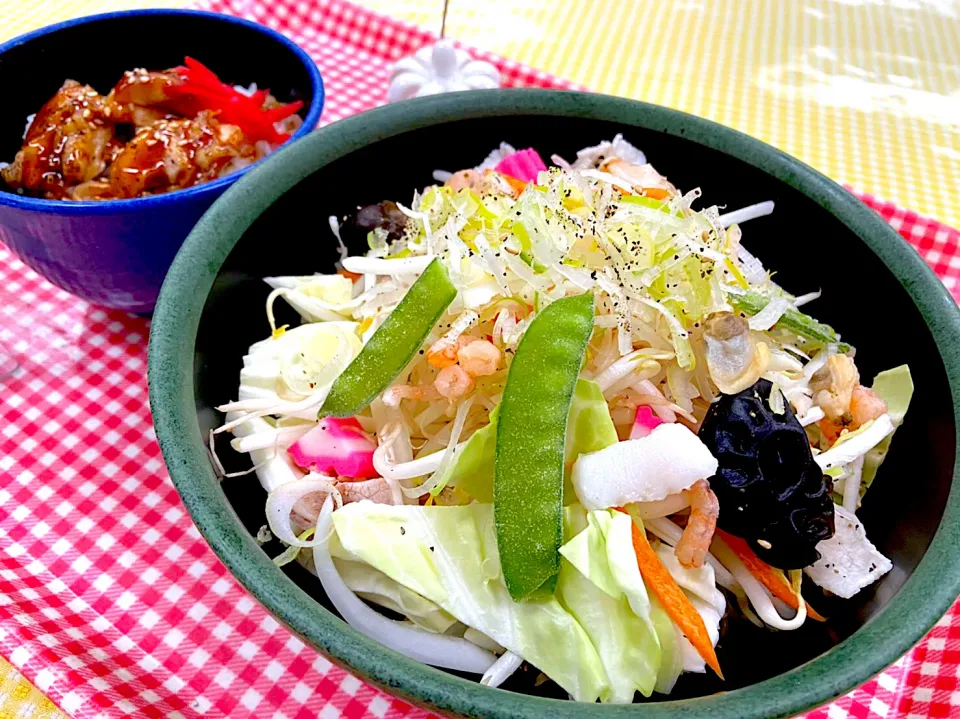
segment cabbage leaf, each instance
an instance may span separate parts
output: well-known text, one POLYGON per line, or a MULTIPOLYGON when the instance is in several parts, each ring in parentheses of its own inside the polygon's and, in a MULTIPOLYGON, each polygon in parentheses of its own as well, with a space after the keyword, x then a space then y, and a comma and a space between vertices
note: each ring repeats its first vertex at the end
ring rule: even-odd
POLYGON ((651 617, 651 604, 638 568, 631 537, 631 521, 628 515, 607 510, 587 512, 577 503, 565 509, 565 543, 560 552, 567 561, 562 563, 557 595, 589 635, 599 653, 611 685, 613 702, 631 703, 636 690, 649 697, 656 685, 661 659, 661 650, 656 627, 651 617))
MULTIPOLYGON (((539 595, 522 602, 513 602, 502 580, 497 549, 492 504, 480 504, 452 507, 391 506, 364 501, 346 505, 331 516, 340 543, 346 552, 382 572, 395 581, 441 607, 458 620, 484 634, 536 666, 579 701, 612 700, 614 695, 602 661, 588 633, 556 597, 539 595)), ((557 594, 564 591, 561 581, 557 594)))
POLYGON ((360 597, 404 616, 421 628, 444 634, 458 623, 456 619, 437 605, 413 591, 398 583, 382 572, 367 564, 359 561, 337 558, 334 563, 345 584, 360 597))
MULTIPOLYGON (((888 413, 896 429, 902 424, 913 394, 914 386, 908 365, 901 365, 878 374, 874 379, 872 389, 887 403, 888 413)), ((861 499, 875 478, 878 470, 885 458, 896 430, 890 434, 865 455, 860 490, 861 499)))

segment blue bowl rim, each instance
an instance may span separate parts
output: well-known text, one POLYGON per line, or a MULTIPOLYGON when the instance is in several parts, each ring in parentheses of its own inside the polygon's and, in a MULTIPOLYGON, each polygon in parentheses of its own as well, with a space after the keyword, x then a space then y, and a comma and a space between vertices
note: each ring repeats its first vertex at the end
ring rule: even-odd
MULTIPOLYGON (((0 56, 13 48, 67 28, 118 18, 140 16, 163 16, 200 17, 241 26, 260 33, 283 46, 297 57, 306 68, 311 81, 312 100, 302 125, 285 144, 285 146, 310 133, 318 124, 325 103, 325 88, 319 68, 305 50, 287 37, 273 29, 252 21, 229 15, 201 10, 153 8, 109 12, 75 18, 46 26, 14 38, 0 45, 0 56)), ((258 163, 213 181, 167 193, 132 199, 85 201, 51 200, 24 196, 0 190, 0 206, 61 215, 105 215, 154 207, 179 199, 202 198, 207 195, 216 196, 258 163)))

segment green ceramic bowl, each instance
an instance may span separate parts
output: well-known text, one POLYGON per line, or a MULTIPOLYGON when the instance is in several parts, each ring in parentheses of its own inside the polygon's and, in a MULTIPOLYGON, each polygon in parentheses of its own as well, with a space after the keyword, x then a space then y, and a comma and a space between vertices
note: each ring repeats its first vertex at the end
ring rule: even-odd
MULTIPOLYGON (((150 352, 150 396, 158 436, 170 474, 199 529, 232 572, 270 610, 304 640, 360 676, 412 702, 446 713, 478 717, 784 717, 827 701, 865 681, 905 653, 946 610, 960 590, 960 494, 956 477, 957 409, 960 404, 960 313, 940 282, 916 254, 884 221, 835 183, 766 144, 707 121, 659 107, 610 96, 515 89, 446 95, 386 107, 334 124, 280 151, 239 181, 207 213, 184 244, 167 277, 155 313, 150 352), (325 218, 381 199, 405 199, 431 181, 431 170, 473 166, 502 140, 571 158, 578 148, 610 137, 622 131, 680 188, 702 187, 706 201, 733 208, 769 198, 777 201, 776 213, 745 225, 746 241, 785 286, 800 293, 821 287, 825 295, 811 310, 858 347, 858 364, 864 376, 909 361, 918 387, 912 409, 860 514, 874 542, 895 561, 894 571, 847 603, 812 597, 831 620, 826 626, 809 622, 801 631, 773 633, 730 621, 718 648, 727 683, 704 676, 683 677, 670 701, 624 706, 581 705, 560 700, 546 687, 533 688, 533 672, 513 678, 508 691, 484 688, 469 680, 415 663, 358 634, 327 609, 317 581, 297 567, 279 571, 251 536, 263 522, 264 494, 253 475, 218 483, 209 463, 203 437, 220 420, 213 407, 234 397, 242 354, 251 343, 269 334, 262 305, 268 290, 261 276, 329 271, 338 254, 325 218)), ((221 450, 233 468, 243 468, 241 459, 221 450)))

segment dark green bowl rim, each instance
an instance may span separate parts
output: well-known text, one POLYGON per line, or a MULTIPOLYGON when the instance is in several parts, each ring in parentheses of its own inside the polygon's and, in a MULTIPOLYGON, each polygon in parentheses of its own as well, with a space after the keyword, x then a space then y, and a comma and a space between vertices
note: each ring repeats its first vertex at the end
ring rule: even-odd
MULTIPOLYGON (((665 108, 616 97, 580 93, 524 89, 465 92, 424 98, 366 112, 334 124, 279 151, 230 188, 203 217, 180 249, 163 286, 154 316, 149 355, 150 398, 156 430, 168 470, 197 527, 229 569, 271 612, 307 641, 345 667, 410 701, 444 712, 505 719, 515 717, 654 717, 775 717, 792 715, 846 693, 897 660, 944 614, 960 591, 960 469, 955 461, 953 482, 939 530, 910 578, 880 612, 852 636, 819 657, 783 675, 731 692, 689 700, 637 705, 584 705, 490 689, 407 659, 355 631, 319 605, 280 571, 239 523, 213 473, 198 426, 194 396, 194 345, 201 312, 217 272, 244 230, 278 197, 323 165, 381 139, 415 129, 461 119, 519 115, 563 116, 612 121, 675 135, 737 157, 796 188, 839 219, 881 259, 907 291, 927 323, 939 349, 951 387, 955 422, 960 413, 960 311, 939 279, 912 248, 883 219, 840 186, 799 161, 758 140, 709 121, 665 108)), ((326 218, 316 218, 317 233, 322 233, 326 218)))

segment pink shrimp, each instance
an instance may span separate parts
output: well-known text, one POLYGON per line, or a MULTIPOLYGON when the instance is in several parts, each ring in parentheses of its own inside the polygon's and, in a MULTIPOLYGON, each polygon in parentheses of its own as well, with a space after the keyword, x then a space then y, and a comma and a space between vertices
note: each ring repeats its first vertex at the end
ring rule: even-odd
POLYGON ((417 401, 429 401, 439 399, 441 395, 433 384, 429 385, 396 385, 388 389, 383 396, 383 400, 386 405, 395 407, 398 406, 401 400, 406 399, 417 401))
POLYGON ((826 418, 822 419, 818 424, 821 431, 830 444, 833 444, 844 430, 853 431, 885 414, 888 410, 887 406, 884 400, 872 390, 857 383, 851 390, 847 413, 833 420, 826 418))
POLYGON ((485 376, 494 374, 499 368, 502 357, 501 351, 490 341, 478 339, 461 347, 457 354, 457 360, 461 368, 467 372, 471 377, 485 376))
POLYGON ((477 340, 477 338, 465 335, 461 335, 454 340, 443 337, 435 342, 426 352, 426 358, 429 364, 438 368, 445 368, 457 363, 460 350, 468 344, 477 340))
POLYGON ((858 384, 853 390, 850 403, 850 414, 853 422, 848 427, 853 430, 887 413, 888 409, 884 400, 875 391, 858 384))
POLYGON ((485 376, 495 373, 499 368, 502 357, 500 350, 491 342, 467 335, 461 335, 455 341, 442 338, 433 344, 426 352, 426 359, 430 365, 442 369, 450 367, 457 364, 472 377, 485 376))
POLYGON ((448 399, 454 399, 467 394, 474 388, 475 384, 474 378, 458 365, 455 364, 444 368, 439 372, 433 386, 440 395, 448 399))
POLYGON ((690 499, 691 511, 687 524, 674 550, 680 564, 687 568, 698 568, 702 566, 714 534, 719 513, 719 504, 706 479, 700 479, 683 493, 690 499))
POLYGON ((455 173, 444 183, 455 191, 459 191, 466 188, 473 189, 478 188, 483 178, 482 174, 474 170, 462 170, 455 173))
POLYGON ((416 401, 431 401, 443 398, 453 400, 468 394, 475 386, 475 378, 459 365, 454 363, 443 367, 437 375, 433 383, 428 385, 396 385, 390 388, 384 393, 383 398, 385 404, 395 407, 399 405, 400 401, 406 399, 416 401))

